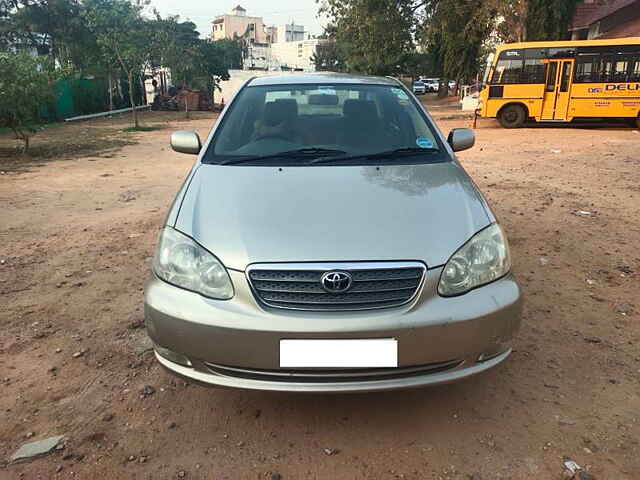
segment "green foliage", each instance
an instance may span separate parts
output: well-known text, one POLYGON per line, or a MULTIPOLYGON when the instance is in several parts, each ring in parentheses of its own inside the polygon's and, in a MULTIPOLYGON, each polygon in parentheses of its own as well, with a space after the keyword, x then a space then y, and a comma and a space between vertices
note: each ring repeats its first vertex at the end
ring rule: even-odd
POLYGON ((465 80, 473 78, 480 69, 483 44, 494 28, 496 12, 492 0, 440 0, 431 2, 426 6, 425 17, 421 37, 426 44, 425 47, 430 56, 432 65, 439 71, 435 72, 446 79, 465 80))
POLYGON ((39 108, 53 100, 53 87, 55 78, 59 73, 55 73, 49 64, 45 63, 40 59, 27 54, 0 53, 0 128, 8 128, 12 130, 16 137, 24 142, 24 152, 28 150, 30 137, 37 132, 37 127, 39 123, 39 108))
POLYGON ((330 24, 325 27, 323 34, 319 36, 319 40, 325 40, 325 42, 319 43, 316 52, 311 59, 314 63, 316 70, 321 71, 326 71, 341 72, 346 71, 346 60, 339 50, 336 39, 337 35, 337 29, 335 25, 330 24))
POLYGON ((88 27, 95 37, 100 48, 100 54, 106 63, 112 64, 115 60, 126 73, 133 72, 140 72, 152 59, 153 31, 149 24, 141 15, 143 5, 138 3, 132 3, 127 0, 88 0, 84 3, 86 9, 84 15, 88 27))
POLYGON ((498 35, 502 41, 507 42, 562 40, 566 38, 568 28, 577 6, 582 0, 494 0, 498 13, 503 20, 498 26, 497 31, 498 35))
POLYGON ((200 81, 204 83, 204 87, 210 92, 215 88, 219 89, 219 82, 227 80, 230 78, 228 70, 227 55, 234 54, 229 52, 234 46, 227 43, 221 44, 218 42, 201 41, 198 47, 197 54, 194 64, 199 75, 200 81))
POLYGON ((575 12, 577 6, 582 0, 528 0, 528 10, 526 20, 526 41, 560 40, 566 37, 568 28, 575 12))
POLYGON ((134 93, 134 83, 145 68, 151 65, 157 43, 153 41, 156 33, 152 23, 142 17, 143 3, 133 3, 128 0, 86 0, 85 5, 86 10, 84 16, 88 27, 96 38, 102 63, 112 65, 115 61, 126 74, 128 79, 130 104, 133 110, 133 118, 134 126, 138 127, 138 116, 135 108, 134 93))
POLYGON ((0 5, 0 47, 17 46, 26 46, 34 48, 41 54, 47 54, 60 65, 71 66, 82 70, 86 68, 88 59, 87 52, 95 44, 95 40, 91 35, 81 18, 82 4, 74 0, 1 0, 0 5))
POLYGON ((223 61, 227 68, 228 69, 243 69, 243 47, 240 41, 236 39, 223 39, 214 42, 214 44, 218 45, 223 56, 223 61))
POLYGON ((241 67, 242 56, 239 42, 231 40, 224 40, 213 42, 200 39, 195 25, 191 22, 180 22, 178 17, 170 17, 164 20, 156 13, 156 19, 152 26, 156 46, 153 50, 157 57, 153 59, 152 65, 168 67, 171 71, 174 83, 179 85, 183 84, 210 91, 217 87, 220 81, 229 79, 228 69, 241 67))
POLYGON ((369 74, 384 75, 400 73, 403 69, 403 64, 409 54, 414 51, 413 36, 415 29, 414 5, 410 0, 327 0, 323 11, 329 15, 336 27, 336 49, 334 57, 343 59, 347 70, 369 74))
POLYGON ((326 32, 324 37, 335 40, 334 46, 318 53, 314 59, 318 69, 331 69, 332 64, 343 66, 346 70, 371 74, 396 74, 400 72, 415 75, 426 73, 451 79, 472 79, 482 66, 482 58, 486 52, 488 39, 495 32, 502 41, 548 40, 564 38, 569 24, 579 0, 317 0, 321 11, 329 16, 335 30, 326 32))
POLYGON ((150 23, 150 29, 152 33, 151 41, 155 43, 152 50, 151 63, 153 67, 165 66, 171 69, 173 81, 179 84, 192 84, 193 78, 197 75, 195 61, 197 56, 200 39, 194 23, 190 22, 180 22, 178 16, 173 16, 163 19, 156 12, 156 20, 150 23))

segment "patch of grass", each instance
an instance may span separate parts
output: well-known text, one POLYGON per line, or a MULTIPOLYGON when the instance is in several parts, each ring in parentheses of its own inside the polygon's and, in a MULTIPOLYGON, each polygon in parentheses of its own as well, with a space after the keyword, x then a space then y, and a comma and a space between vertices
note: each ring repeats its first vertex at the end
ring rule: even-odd
POLYGON ((146 132, 160 130, 166 128, 166 126, 162 125, 141 125, 137 127, 133 126, 131 126, 123 129, 124 132, 146 132))

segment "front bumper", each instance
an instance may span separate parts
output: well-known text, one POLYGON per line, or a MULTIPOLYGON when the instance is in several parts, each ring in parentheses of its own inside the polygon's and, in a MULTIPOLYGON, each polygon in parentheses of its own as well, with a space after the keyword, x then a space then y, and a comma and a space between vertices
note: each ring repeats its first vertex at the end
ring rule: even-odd
POLYGON ((401 307, 361 312, 324 312, 288 311, 264 307, 257 303, 242 272, 229 271, 237 293, 231 301, 216 301, 172 286, 154 277, 147 284, 145 296, 145 317, 149 336, 158 347, 156 354, 159 362, 175 374, 205 384, 263 390, 310 392, 354 392, 408 388, 450 382, 485 371, 507 358, 510 352, 510 341, 520 325, 521 291, 511 275, 459 297, 445 298, 436 294, 441 268, 428 271, 421 291, 411 303, 401 307), (395 338, 398 342, 398 368, 379 371, 363 371, 361 376, 348 369, 331 373, 309 370, 310 375, 279 368, 279 340, 292 339, 315 338, 336 339, 345 338, 395 338), (187 358, 191 366, 181 365, 159 354, 164 348, 187 358))

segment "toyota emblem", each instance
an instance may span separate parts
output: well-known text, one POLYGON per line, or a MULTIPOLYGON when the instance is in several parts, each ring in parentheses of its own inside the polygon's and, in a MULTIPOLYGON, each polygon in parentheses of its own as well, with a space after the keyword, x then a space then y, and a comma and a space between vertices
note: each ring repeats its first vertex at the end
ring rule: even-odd
POLYGON ((346 272, 340 271, 331 271, 323 274, 320 281, 324 290, 330 293, 342 293, 347 291, 351 288, 353 281, 352 275, 346 272))

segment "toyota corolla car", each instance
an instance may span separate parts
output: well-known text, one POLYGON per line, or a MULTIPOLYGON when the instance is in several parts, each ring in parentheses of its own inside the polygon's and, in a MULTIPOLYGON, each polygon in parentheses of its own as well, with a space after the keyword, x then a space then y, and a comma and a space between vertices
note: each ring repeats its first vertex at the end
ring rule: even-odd
POLYGON ((410 91, 395 79, 332 74, 292 74, 247 80, 223 112, 203 145, 195 132, 174 132, 171 141, 174 150, 199 156, 170 209, 162 229, 145 294, 145 319, 158 361, 171 372, 199 383, 252 389, 306 392, 359 392, 416 387, 455 381, 495 367, 510 355, 512 339, 520 324, 521 292, 511 271, 511 259, 505 234, 488 205, 453 153, 474 146, 473 131, 454 128, 446 138, 410 91))

